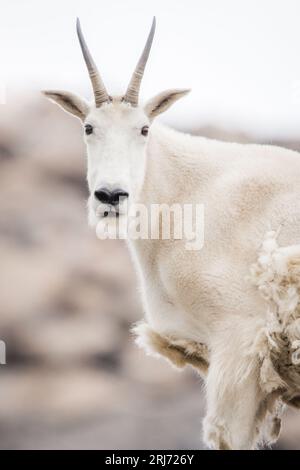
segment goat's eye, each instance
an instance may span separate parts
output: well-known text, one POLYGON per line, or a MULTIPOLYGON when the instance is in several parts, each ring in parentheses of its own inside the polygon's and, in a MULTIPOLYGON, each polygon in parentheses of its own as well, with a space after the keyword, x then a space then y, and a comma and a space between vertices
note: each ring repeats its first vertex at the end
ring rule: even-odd
POLYGON ((89 135, 93 133, 93 126, 89 124, 87 124, 84 126, 85 132, 85 134, 89 135))
POLYGON ((147 136, 148 135, 149 127, 150 126, 143 126, 141 130, 141 134, 144 136, 147 136))

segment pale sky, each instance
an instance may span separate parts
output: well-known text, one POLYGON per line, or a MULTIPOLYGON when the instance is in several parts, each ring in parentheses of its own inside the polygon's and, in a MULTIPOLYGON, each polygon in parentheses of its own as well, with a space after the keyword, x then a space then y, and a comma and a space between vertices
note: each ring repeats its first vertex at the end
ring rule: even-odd
POLYGON ((6 86, 8 104, 19 91, 30 89, 61 88, 90 96, 91 89, 75 33, 75 20, 79 15, 85 36, 110 93, 121 93, 125 90, 150 28, 153 15, 157 17, 157 30, 142 87, 142 101, 163 89, 175 87, 193 88, 191 94, 173 107, 163 118, 169 123, 184 123, 183 127, 200 127, 209 124, 231 129, 235 128, 268 138, 300 137, 300 2, 296 0, 74 0, 11 0, 1 2, 0 19, 0 84, 6 86))

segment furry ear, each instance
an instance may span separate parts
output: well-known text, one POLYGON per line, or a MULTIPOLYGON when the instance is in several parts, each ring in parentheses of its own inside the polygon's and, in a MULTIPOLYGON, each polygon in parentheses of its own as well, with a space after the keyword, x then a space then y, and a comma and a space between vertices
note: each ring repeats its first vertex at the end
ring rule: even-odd
POLYGON ((85 100, 74 94, 69 92, 64 91, 52 90, 41 91, 49 100, 56 103, 66 111, 71 114, 74 115, 82 120, 84 120, 88 113, 90 108, 88 104, 85 100))
POLYGON ((188 89, 172 89, 164 91, 157 95, 153 98, 146 104, 144 109, 146 114, 150 120, 154 119, 155 117, 165 111, 176 101, 191 91, 188 89))

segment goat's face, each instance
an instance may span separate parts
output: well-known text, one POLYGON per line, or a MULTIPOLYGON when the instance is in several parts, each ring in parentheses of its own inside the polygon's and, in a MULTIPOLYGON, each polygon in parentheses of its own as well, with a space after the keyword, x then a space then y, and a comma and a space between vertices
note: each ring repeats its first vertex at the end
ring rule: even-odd
POLYGON ((146 162, 146 147, 150 123, 149 119, 142 108, 135 108, 119 99, 114 99, 111 104, 106 104, 99 108, 91 109, 84 121, 84 129, 88 158, 88 182, 90 193, 89 203, 90 221, 105 217, 123 216, 132 201, 136 200, 144 182, 146 162))
POLYGON ((77 31, 81 47, 91 80, 95 98, 95 105, 91 105, 81 98, 71 93, 63 91, 45 91, 44 94, 51 100, 60 105, 63 109, 79 118, 83 124, 88 157, 88 181, 90 193, 89 202, 90 223, 95 223, 104 218, 111 219, 125 215, 132 201, 136 201, 143 185, 146 167, 146 151, 149 127, 156 116, 166 110, 178 99, 186 94, 189 90, 182 90, 174 89, 163 92, 153 98, 143 107, 139 106, 138 99, 140 85, 144 70, 149 54, 155 30, 155 18, 145 47, 126 92, 123 97, 111 97, 106 90, 83 37, 79 22, 77 20, 77 31))

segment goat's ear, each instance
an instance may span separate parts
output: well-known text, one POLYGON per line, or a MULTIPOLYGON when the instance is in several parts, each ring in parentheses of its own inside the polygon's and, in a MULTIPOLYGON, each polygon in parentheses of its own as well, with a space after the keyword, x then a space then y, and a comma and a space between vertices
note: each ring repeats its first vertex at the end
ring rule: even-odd
POLYGON ((71 114, 74 115, 82 120, 84 120, 87 115, 89 111, 89 104, 85 100, 78 96, 72 93, 64 91, 52 90, 46 90, 42 92, 47 98, 56 103, 66 111, 71 114))
POLYGON ((146 104, 144 109, 146 114, 150 120, 154 119, 155 117, 165 111, 176 101, 191 91, 188 89, 170 89, 172 90, 167 90, 157 95, 153 98, 146 104))

